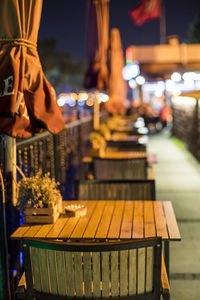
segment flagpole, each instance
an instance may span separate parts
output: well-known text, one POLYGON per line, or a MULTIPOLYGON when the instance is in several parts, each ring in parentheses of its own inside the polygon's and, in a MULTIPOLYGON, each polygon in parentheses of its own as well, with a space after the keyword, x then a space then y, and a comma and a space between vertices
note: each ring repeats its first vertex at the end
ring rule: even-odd
POLYGON ((160 25, 160 44, 165 44, 166 42, 166 19, 165 4, 165 2, 164 4, 165 0, 161 0, 161 10, 160 25))

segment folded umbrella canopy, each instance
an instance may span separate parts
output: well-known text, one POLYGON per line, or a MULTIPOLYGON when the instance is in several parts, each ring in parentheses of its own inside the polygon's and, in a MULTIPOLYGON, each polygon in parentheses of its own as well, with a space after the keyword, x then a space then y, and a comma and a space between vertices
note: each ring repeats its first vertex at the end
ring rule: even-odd
POLYGON ((126 82, 123 78, 122 74, 122 70, 125 65, 122 46, 121 41, 120 33, 118 29, 117 28, 113 28, 112 30, 111 28, 110 39, 110 44, 109 63, 110 67, 109 86, 108 91, 109 97, 109 101, 105 103, 105 106, 108 111, 113 114, 124 114, 126 108, 127 86, 126 82))
POLYGON ((54 89, 47 80, 42 70, 37 50, 37 40, 42 8, 43 0, 1 0, 0 3, 0 132, 5 133, 11 136, 21 138, 27 138, 32 136, 40 128, 46 128, 51 132, 55 134, 65 128, 65 126, 60 108, 57 104, 57 99, 54 89))
POLYGON ((85 76, 85 80, 84 84, 86 88, 90 89, 91 88, 95 88, 98 90, 106 90, 108 86, 108 78, 107 55, 109 39, 108 35, 109 29, 109 0, 88 0, 88 61, 88 69, 85 76))

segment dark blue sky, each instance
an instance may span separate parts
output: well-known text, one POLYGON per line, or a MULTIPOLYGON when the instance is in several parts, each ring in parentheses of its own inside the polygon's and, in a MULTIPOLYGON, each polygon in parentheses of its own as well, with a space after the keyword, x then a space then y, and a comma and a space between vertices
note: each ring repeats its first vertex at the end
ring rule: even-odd
MULTIPOLYGON (((71 53, 80 60, 86 59, 86 0, 44 0, 41 24, 39 34, 39 40, 51 37, 56 37, 58 41, 58 50, 71 53)), ((130 45, 145 45, 158 44, 160 39, 160 23, 159 19, 150 21, 139 27, 133 23, 129 16, 129 10, 133 9, 141 0, 110 0, 110 28, 118 27, 121 33, 122 42, 124 49, 130 45)), ((171 35, 178 34, 182 43, 186 39, 189 28, 196 15, 200 13, 200 0, 165 0, 166 16, 166 27, 167 35, 171 35)))

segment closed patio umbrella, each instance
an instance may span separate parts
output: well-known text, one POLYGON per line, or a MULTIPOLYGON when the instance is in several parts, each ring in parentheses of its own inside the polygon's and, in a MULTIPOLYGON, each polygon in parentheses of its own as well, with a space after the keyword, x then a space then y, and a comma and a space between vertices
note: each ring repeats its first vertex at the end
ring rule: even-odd
POLYGON ((61 111, 57 103, 56 95, 54 89, 47 80, 42 70, 37 50, 37 40, 43 0, 1 0, 0 3, 0 132, 14 137, 23 138, 29 138, 40 128, 47 128, 50 132, 55 134, 64 129, 65 125, 63 120, 61 111))
POLYGON ((108 86, 108 78, 107 55, 109 39, 108 32, 109 34, 109 0, 88 0, 88 61, 88 68, 86 72, 84 86, 89 89, 91 88, 95 88, 98 90, 106 90, 108 86))
POLYGON ((127 87, 126 82, 123 78, 122 75, 122 70, 125 64, 124 61, 123 51, 121 41, 120 33, 118 29, 117 28, 113 28, 112 30, 111 28, 110 39, 110 44, 109 63, 110 67, 109 86, 108 90, 109 96, 109 101, 105 103, 106 108, 110 113, 115 114, 122 114, 125 112, 126 106, 127 87))

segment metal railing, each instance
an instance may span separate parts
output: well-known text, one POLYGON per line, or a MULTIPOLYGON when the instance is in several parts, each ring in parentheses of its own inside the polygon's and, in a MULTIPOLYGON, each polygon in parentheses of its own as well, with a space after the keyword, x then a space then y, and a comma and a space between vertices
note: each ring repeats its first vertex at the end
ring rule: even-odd
MULTIPOLYGON (((17 143, 17 164, 26 177, 34 176, 40 169, 43 174, 49 172, 51 177, 53 177, 60 182, 60 187, 62 195, 65 199, 73 199, 72 188, 73 180, 78 177, 81 171, 81 161, 83 156, 87 151, 87 145, 89 134, 93 126, 92 117, 88 117, 84 119, 76 121, 66 125, 66 129, 56 135, 53 135, 48 132, 43 133, 27 140, 23 141, 17 143)), ((18 181, 20 176, 18 175, 18 181)))

